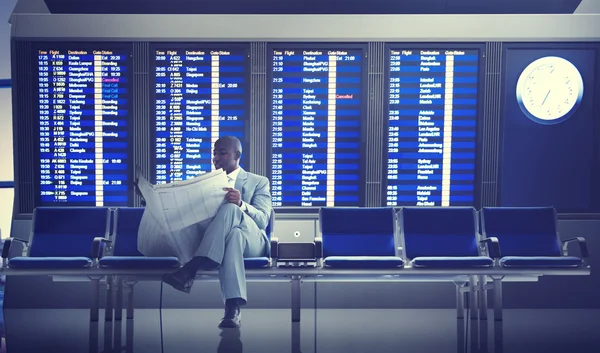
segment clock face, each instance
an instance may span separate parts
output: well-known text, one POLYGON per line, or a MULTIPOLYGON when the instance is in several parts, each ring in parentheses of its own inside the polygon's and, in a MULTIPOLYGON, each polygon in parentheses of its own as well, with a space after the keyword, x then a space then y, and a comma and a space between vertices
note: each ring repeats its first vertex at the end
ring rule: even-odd
POLYGON ((524 69, 518 80, 516 90, 517 101, 522 111, 533 121, 543 124, 556 124, 567 120, 577 109, 581 102, 583 95, 583 79, 577 68, 564 58, 550 56, 535 60, 524 69))

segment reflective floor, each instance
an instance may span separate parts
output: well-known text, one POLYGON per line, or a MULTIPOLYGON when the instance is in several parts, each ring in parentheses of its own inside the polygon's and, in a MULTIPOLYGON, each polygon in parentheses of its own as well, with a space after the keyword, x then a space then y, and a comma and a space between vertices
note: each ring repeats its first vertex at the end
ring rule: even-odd
POLYGON ((222 330, 216 327, 223 311, 211 309, 163 309, 139 309, 135 311, 135 320, 89 324, 89 310, 62 310, 14 309, 4 311, 5 333, 2 351, 18 353, 35 352, 125 352, 158 353, 170 352, 255 353, 292 353, 305 352, 348 353, 421 352, 426 353, 465 352, 548 353, 559 352, 596 353, 600 351, 600 310, 505 310, 503 326, 489 322, 487 326, 478 327, 472 320, 456 320, 454 310, 413 309, 407 310, 335 309, 302 310, 302 323, 291 324, 289 310, 271 309, 244 309, 242 315, 242 328, 222 330))

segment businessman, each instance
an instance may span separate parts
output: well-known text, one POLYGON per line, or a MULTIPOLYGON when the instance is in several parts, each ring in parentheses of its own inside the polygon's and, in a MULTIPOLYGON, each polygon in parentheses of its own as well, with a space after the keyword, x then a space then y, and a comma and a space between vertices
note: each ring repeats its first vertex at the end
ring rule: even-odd
POLYGON ((266 256, 268 241, 265 230, 269 222, 272 208, 271 201, 270 184, 268 178, 244 171, 238 164, 243 150, 240 142, 236 137, 224 136, 215 142, 213 154, 213 163, 216 169, 222 168, 227 174, 230 187, 226 188, 227 193, 225 197, 227 203, 220 207, 216 215, 198 236, 200 240, 193 258, 178 270, 163 277, 164 282, 179 290, 186 292, 190 292, 197 270, 209 270, 218 268, 222 295, 225 305, 225 314, 218 327, 238 328, 241 323, 240 306, 245 305, 247 300, 244 258, 266 256))

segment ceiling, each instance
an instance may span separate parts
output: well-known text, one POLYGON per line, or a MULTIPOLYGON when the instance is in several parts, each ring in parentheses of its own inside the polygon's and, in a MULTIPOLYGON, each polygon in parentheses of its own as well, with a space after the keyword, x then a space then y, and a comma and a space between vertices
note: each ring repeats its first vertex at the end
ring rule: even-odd
MULTIPOLYGON (((570 14, 574 13, 582 0, 84 0, 43 0, 51 13, 74 14, 570 14)), ((26 3, 32 0, 19 0, 26 3)))

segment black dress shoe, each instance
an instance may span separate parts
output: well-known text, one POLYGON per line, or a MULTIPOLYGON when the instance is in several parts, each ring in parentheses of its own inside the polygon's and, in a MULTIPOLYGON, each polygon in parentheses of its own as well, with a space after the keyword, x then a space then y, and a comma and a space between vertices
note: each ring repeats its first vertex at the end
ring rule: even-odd
POLYGON ((239 328, 241 325, 241 311, 239 305, 226 305, 224 317, 220 320, 219 328, 239 328))
POLYGON ((176 271, 172 273, 164 274, 162 277, 162 281, 170 285, 174 288, 178 290, 186 293, 190 293, 192 287, 194 282, 195 273, 191 273, 187 268, 181 268, 176 271))

